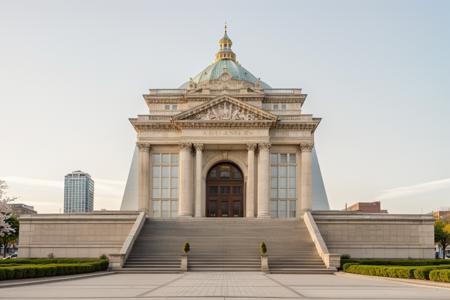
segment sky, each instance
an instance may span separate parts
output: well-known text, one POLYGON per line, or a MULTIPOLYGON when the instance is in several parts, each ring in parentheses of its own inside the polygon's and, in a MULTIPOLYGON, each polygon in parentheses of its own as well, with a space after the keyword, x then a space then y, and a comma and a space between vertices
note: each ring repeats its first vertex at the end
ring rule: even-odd
POLYGON ((330 204, 333 209, 343 209, 346 203, 381 200, 383 207, 393 213, 425 213, 450 206, 450 1, 232 1, 43 1, 0 1, 0 179, 8 181, 8 195, 18 197, 17 202, 33 205, 40 213, 59 213, 63 207, 63 175, 75 170, 88 171, 95 181, 95 209, 119 209, 135 143, 135 133, 127 118, 149 113, 142 96, 151 88, 175 88, 195 75, 212 62, 226 21, 238 61, 255 75, 276 88, 300 88, 308 95, 303 111, 324 119, 315 133, 315 143, 330 204))

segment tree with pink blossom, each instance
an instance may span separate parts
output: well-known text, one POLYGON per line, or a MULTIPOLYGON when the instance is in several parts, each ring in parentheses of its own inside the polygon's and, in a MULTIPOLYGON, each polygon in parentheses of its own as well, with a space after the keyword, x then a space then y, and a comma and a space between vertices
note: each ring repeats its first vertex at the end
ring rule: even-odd
POLYGON ((15 200, 17 198, 13 197, 8 197, 6 194, 7 186, 5 181, 1 180, 0 181, 0 238, 2 238, 15 232, 15 229, 13 228, 12 227, 8 221, 12 216, 12 211, 9 205, 9 203, 15 200))

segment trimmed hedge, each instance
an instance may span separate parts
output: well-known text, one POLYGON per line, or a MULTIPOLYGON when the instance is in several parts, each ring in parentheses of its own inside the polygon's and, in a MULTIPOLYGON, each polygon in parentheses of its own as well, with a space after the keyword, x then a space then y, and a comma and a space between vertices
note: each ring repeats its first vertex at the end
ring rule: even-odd
POLYGON ((346 264, 345 264, 344 267, 345 271, 349 273, 360 274, 364 275, 377 276, 389 277, 398 278, 414 278, 414 270, 418 267, 412 266, 394 266, 372 265, 346 264))
POLYGON ((434 281, 445 282, 449 282, 450 284, 450 269, 446 269, 448 270, 434 270, 429 273, 429 276, 430 280, 434 281))
POLYGON ((391 260, 369 259, 341 259, 341 270, 346 263, 354 263, 364 265, 382 265, 386 266, 390 265, 397 266, 422 266, 443 265, 450 264, 450 260, 446 259, 434 259, 430 260, 422 259, 413 260, 403 259, 404 260, 399 259, 391 260))
POLYGON ((402 266, 380 265, 362 265, 354 263, 346 263, 343 267, 343 271, 350 273, 366 275, 375 276, 379 276, 396 278, 413 279, 419 279, 426 280, 430 279, 430 272, 441 269, 450 270, 450 265, 430 266, 402 266))
POLYGON ((0 280, 27 278, 50 276, 68 275, 106 270, 108 266, 108 260, 102 259, 96 259, 87 261, 75 263, 50 263, 46 264, 42 263, 36 264, 27 264, 22 262, 22 264, 4 264, 0 265, 0 280))
POLYGON ((429 273, 434 270, 445 269, 450 269, 450 265, 440 265, 438 266, 432 266, 418 267, 414 272, 414 278, 417 279, 426 280, 430 280, 429 273))
POLYGON ((66 263, 71 264, 76 263, 95 262, 99 260, 98 258, 60 258, 56 259, 40 258, 16 258, 12 259, 8 259, 0 260, 0 268, 2 265, 19 264, 53 264, 66 263))

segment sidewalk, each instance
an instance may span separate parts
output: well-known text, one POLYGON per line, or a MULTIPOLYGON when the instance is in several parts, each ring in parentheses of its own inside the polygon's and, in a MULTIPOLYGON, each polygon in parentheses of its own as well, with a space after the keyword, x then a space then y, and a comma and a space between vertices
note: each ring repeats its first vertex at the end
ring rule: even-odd
POLYGON ((4 280, 0 281, 0 288, 15 287, 19 286, 39 284, 57 282, 72 280, 89 278, 110 275, 115 274, 115 272, 95 272, 91 273, 88 273, 72 275, 62 276, 40 277, 36 278, 29 278, 10 280, 4 280))

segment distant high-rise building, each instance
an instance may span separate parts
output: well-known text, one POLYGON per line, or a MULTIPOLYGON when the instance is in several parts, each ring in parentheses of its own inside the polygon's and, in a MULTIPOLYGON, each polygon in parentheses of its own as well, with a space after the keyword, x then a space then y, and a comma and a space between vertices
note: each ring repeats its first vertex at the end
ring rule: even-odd
POLYGON ((65 176, 64 199, 64 213, 76 213, 91 212, 93 211, 94 193, 94 182, 91 178, 89 174, 81 171, 75 171, 70 173, 65 176))

